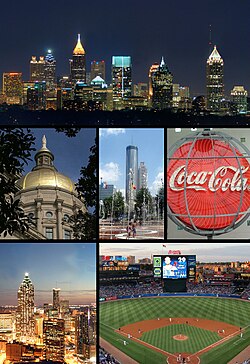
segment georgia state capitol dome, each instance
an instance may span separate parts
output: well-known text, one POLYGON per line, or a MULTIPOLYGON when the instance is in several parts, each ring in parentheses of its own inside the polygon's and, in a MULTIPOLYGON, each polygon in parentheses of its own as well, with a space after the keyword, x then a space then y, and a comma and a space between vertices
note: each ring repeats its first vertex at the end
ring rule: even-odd
POLYGON ((54 156, 51 151, 47 148, 46 136, 42 137, 42 148, 34 156, 36 164, 32 171, 21 177, 17 182, 18 191, 15 195, 15 199, 20 199, 19 205, 30 218, 33 222, 31 230, 35 230, 42 239, 64 239, 68 240, 73 239, 72 227, 69 220, 72 215, 76 214, 79 210, 86 211, 83 201, 80 200, 73 181, 68 177, 58 171, 54 165, 54 156))

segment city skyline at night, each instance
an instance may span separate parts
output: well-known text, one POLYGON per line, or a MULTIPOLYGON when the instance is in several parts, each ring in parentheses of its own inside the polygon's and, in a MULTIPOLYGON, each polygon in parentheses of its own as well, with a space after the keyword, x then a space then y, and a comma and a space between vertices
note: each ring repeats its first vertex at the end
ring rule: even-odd
POLYGON ((3 18, 3 29, 8 28, 8 37, 3 31, 0 37, 3 53, 0 72, 19 71, 24 73, 24 79, 28 79, 29 62, 32 55, 40 56, 46 53, 50 48, 57 61, 58 75, 64 75, 69 73, 69 61, 77 40, 77 34, 80 33, 83 46, 86 52, 86 59, 87 71, 90 72, 90 63, 94 60, 104 60, 106 64, 106 73, 111 78, 111 57, 115 55, 130 55, 132 59, 132 77, 135 82, 147 82, 149 67, 155 62, 160 62, 162 55, 173 73, 175 82, 190 87, 192 95, 205 94, 205 72, 206 60, 210 54, 209 37, 210 23, 212 30, 211 43, 217 46, 225 62, 225 82, 227 94, 235 84, 243 84, 247 90, 250 83, 250 77, 247 70, 250 56, 249 51, 245 46, 249 37, 249 24, 247 15, 249 11, 250 4, 246 3, 242 4, 223 0, 218 3, 212 0, 202 5, 196 0, 190 4, 183 1, 177 3, 171 2, 162 3, 160 7, 154 7, 150 4, 128 1, 121 14, 116 3, 112 0, 107 4, 100 1, 93 3, 84 4, 78 0, 73 8, 67 3, 60 4, 46 1, 34 8, 30 0, 18 4, 13 0, 2 5, 3 14, 12 14, 3 18), (53 32, 47 24, 54 23, 53 32), (22 21, 28 14, 29 22, 22 21), (87 15, 82 22, 82 13, 87 15), (49 5, 50 12, 46 11, 49 5))
POLYGON ((64 244, 41 244, 17 243, 8 243, 2 243, 0 247, 1 255, 5 258, 0 267, 0 306, 9 305, 17 306, 17 291, 26 273, 28 274, 34 286, 34 300, 36 306, 42 306, 45 302, 52 303, 53 299, 53 288, 61 288, 60 295, 61 299, 65 299, 69 300, 70 305, 81 305, 95 303, 96 287, 95 278, 96 250, 96 243, 64 244))

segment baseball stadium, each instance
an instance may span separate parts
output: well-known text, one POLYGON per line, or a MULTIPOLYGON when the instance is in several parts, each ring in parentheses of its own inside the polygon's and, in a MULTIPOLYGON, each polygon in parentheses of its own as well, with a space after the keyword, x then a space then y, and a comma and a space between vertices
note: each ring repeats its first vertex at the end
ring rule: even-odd
POLYGON ((99 281, 100 287, 100 344, 99 363, 115 363, 125 364, 140 363, 144 364, 179 363, 203 364, 250 363, 250 263, 200 263, 196 261, 196 255, 182 255, 180 251, 174 252, 170 251, 164 255, 155 255, 143 263, 134 264, 128 261, 130 257, 114 256, 101 256, 99 281))

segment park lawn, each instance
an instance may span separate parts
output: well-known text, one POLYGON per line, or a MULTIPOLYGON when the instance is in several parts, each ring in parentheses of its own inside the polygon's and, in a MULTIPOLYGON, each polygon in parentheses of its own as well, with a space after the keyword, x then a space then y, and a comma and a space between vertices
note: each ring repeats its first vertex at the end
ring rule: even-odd
POLYGON ((194 353, 216 342, 222 338, 215 332, 195 327, 185 324, 175 324, 173 325, 167 326, 157 329, 156 329, 143 333, 141 339, 146 342, 161 349, 171 353, 176 353, 183 352, 194 353), (173 339, 173 335, 182 334, 188 336, 188 339, 182 341, 173 339))

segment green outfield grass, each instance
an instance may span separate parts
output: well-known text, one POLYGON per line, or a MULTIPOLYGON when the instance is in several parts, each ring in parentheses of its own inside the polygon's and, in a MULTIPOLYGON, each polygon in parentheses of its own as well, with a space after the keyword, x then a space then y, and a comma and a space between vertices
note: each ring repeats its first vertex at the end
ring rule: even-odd
MULTIPOLYGON (((128 345, 124 346, 120 335, 113 330, 131 323, 162 317, 194 317, 226 322, 236 326, 245 327, 250 324, 250 303, 245 301, 230 299, 212 298, 194 297, 190 298, 184 297, 160 297, 158 298, 145 298, 107 302, 100 305, 100 335, 102 337, 140 363, 145 364, 149 363, 154 364, 166 363, 164 356, 130 340, 128 345)), ((181 342, 172 339, 172 336, 180 333, 174 331, 176 326, 182 325, 173 325, 167 327, 151 331, 143 334, 142 340, 146 341, 153 345, 170 352, 177 352, 182 351, 193 353, 219 340, 219 336, 215 333, 197 328, 185 327, 186 330, 191 329, 190 333, 181 332, 190 338, 186 341, 181 342), (180 349, 179 345, 183 345, 180 349)), ((236 337, 225 343, 201 356, 201 364, 212 364, 216 363, 225 364, 246 347, 250 344, 250 328, 248 328, 244 334, 244 340, 239 341, 239 337, 236 337)))

